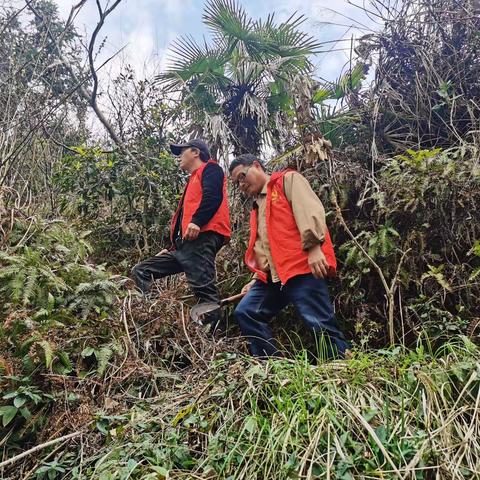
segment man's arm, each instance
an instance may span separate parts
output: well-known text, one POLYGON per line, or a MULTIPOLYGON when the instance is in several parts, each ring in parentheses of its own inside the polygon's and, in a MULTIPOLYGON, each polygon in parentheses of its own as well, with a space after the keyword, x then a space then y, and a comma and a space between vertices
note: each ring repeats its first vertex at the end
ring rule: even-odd
POLYGON ((219 208, 223 200, 223 191, 224 173, 221 167, 217 164, 210 163, 206 166, 202 175, 202 199, 200 204, 196 211, 192 216, 191 223, 187 226, 187 230, 183 237, 188 240, 194 240, 198 236, 200 229, 210 221, 219 208))
POLYGON ((217 164, 211 163, 206 166, 203 172, 202 179, 202 199, 200 204, 192 218, 192 222, 199 226, 200 228, 207 224, 218 210, 223 200, 223 193, 224 173, 221 167, 217 164))
POLYGON ((311 187, 307 179, 297 172, 288 172, 284 177, 284 186, 285 194, 292 207, 295 220, 301 236, 302 244, 302 248, 306 251, 315 245, 322 244, 325 238, 326 221, 325 218, 325 211, 322 203, 311 187))
POLYGON ((325 211, 322 203, 311 187, 309 183, 302 175, 297 172, 289 172, 284 177, 284 186, 285 194, 292 207, 292 209, 297 226, 300 232, 303 250, 308 251, 308 262, 313 275, 317 278, 324 278, 328 276, 329 267, 323 252, 321 246, 324 241, 326 228, 325 211))

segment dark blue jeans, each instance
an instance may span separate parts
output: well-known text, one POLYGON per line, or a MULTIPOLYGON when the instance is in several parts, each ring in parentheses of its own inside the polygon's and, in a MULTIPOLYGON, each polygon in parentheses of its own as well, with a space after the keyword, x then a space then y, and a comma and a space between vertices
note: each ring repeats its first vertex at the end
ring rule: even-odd
POLYGON ((332 304, 330 300, 326 281, 322 279, 316 279, 311 273, 294 277, 282 287, 280 283, 256 281, 247 294, 238 305, 234 314, 243 335, 248 339, 251 353, 255 356, 272 356, 280 354, 277 343, 273 338, 269 323, 271 318, 290 303, 294 305, 306 326, 312 331, 318 339, 323 338, 327 357, 332 358, 338 356, 343 357, 345 351, 349 346, 335 319, 332 304))

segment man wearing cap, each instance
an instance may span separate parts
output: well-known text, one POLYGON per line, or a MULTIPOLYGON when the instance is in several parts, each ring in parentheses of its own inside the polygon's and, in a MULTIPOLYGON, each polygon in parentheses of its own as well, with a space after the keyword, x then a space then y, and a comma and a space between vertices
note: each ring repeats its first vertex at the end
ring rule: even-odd
POLYGON ((254 274, 253 280, 244 287, 245 296, 238 305, 234 313, 243 335, 247 337, 252 355, 258 356, 270 356, 279 354, 279 348, 272 336, 269 322, 274 315, 289 304, 293 304, 307 327, 320 339, 324 339, 321 355, 327 357, 343 356, 348 344, 335 319, 326 280, 335 275, 336 261, 332 243, 326 223, 323 205, 305 178, 296 171, 286 170, 268 175, 259 159, 251 154, 244 154, 233 160, 230 166, 232 182, 254 201, 250 219, 250 240, 245 256, 246 265, 254 274))
MULTIPOLYGON (((171 222, 170 236, 171 250, 164 249, 156 256, 140 262, 132 270, 132 275, 138 287, 145 293, 149 291, 153 281, 169 275, 185 272, 189 284, 196 296, 199 303, 220 301, 215 282, 215 257, 220 248, 227 242, 231 235, 225 173, 217 162, 211 159, 208 146, 202 140, 197 139, 181 144, 171 144, 170 148, 173 154, 179 157, 181 169, 190 174, 188 181, 171 222)), ((218 312, 206 317, 205 322, 216 324, 219 316, 218 312)))

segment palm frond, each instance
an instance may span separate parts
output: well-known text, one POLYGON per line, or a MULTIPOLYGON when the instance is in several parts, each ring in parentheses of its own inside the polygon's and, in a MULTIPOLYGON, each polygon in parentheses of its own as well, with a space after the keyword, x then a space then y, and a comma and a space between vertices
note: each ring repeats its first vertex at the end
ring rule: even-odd
MULTIPOLYGON (((298 29, 306 20, 305 16, 294 13, 284 22, 278 25, 274 21, 274 14, 269 15, 265 21, 259 20, 255 23, 255 29, 261 37, 264 44, 270 55, 288 58, 297 59, 303 57, 305 59, 310 55, 317 53, 321 45, 314 37, 298 29)), ((304 62, 303 69, 310 66, 308 62, 304 62)))
POLYGON ((252 29, 253 21, 247 16, 246 12, 240 4, 234 0, 210 0, 205 7, 203 17, 203 21, 209 28, 215 37, 218 36, 224 38, 226 37, 232 40, 247 42, 252 39, 252 29))
POLYGON ((228 83, 228 79, 224 74, 227 60, 223 52, 219 49, 211 50, 206 46, 199 45, 190 37, 182 37, 173 44, 170 53, 170 59, 171 63, 164 73, 156 77, 156 81, 163 83, 168 90, 181 90, 186 87, 190 92, 200 85, 222 86, 228 83))
POLYGON ((246 56, 258 62, 265 58, 265 45, 262 37, 256 30, 256 22, 249 18, 244 10, 239 3, 233 0, 211 0, 205 8, 205 12, 203 16, 204 22, 210 29, 214 38, 214 42, 218 45, 222 45, 226 55, 230 57, 236 53, 240 53, 241 57, 246 56))

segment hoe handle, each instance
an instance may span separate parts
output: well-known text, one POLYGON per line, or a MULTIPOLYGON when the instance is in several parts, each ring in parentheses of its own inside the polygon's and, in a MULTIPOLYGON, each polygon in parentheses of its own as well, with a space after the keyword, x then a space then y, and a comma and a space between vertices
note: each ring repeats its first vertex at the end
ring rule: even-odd
POLYGON ((221 307, 222 306, 233 302, 239 300, 245 296, 245 293, 240 293, 224 299, 223 298, 220 302, 221 307))

